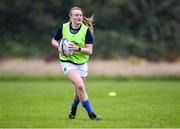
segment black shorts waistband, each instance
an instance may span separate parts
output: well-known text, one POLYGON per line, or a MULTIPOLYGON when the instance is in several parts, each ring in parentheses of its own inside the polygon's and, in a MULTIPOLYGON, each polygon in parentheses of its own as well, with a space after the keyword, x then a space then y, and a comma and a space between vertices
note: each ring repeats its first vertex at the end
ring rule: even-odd
POLYGON ((86 63, 86 62, 80 64, 72 62, 73 61, 67 60, 59 60, 62 62, 67 62, 72 63, 76 65, 82 65, 86 63))

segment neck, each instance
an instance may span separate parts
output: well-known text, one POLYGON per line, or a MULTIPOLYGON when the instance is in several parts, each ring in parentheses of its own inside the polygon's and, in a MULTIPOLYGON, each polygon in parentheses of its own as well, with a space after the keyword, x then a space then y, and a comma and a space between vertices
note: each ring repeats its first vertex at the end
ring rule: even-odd
POLYGON ((73 29, 78 29, 80 26, 80 24, 74 24, 72 23, 71 25, 73 29))

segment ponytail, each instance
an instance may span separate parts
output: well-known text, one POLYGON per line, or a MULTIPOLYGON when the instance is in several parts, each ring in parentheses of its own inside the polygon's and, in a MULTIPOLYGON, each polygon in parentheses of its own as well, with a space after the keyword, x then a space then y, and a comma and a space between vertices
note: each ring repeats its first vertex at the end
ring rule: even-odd
POLYGON ((89 18, 88 18, 84 16, 83 17, 83 24, 87 26, 90 30, 93 35, 94 29, 93 27, 94 23, 93 25, 94 19, 94 15, 93 15, 89 18))

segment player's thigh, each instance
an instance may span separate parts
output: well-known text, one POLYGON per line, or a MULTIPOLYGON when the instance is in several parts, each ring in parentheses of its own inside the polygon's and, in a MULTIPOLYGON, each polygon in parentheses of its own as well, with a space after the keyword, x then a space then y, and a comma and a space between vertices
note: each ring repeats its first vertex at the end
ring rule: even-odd
POLYGON ((84 87, 84 82, 80 75, 79 74, 75 69, 72 69, 68 71, 67 74, 66 74, 70 81, 71 79, 72 83, 77 87, 75 88, 80 87, 84 87))

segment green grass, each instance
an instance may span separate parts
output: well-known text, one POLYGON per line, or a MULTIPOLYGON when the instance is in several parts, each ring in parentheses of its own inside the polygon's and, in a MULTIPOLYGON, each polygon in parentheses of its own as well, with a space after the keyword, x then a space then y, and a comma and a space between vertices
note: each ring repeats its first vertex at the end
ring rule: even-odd
POLYGON ((180 81, 164 80, 133 80, 110 80, 112 79, 104 80, 87 80, 87 88, 92 107, 93 107, 94 111, 103 116, 103 121, 93 121, 88 118, 86 113, 80 103, 77 113, 77 116, 75 120, 70 120, 66 117, 69 112, 73 95, 73 88, 70 83, 64 79, 57 81, 49 81, 43 80, 39 81, 35 80, 25 80, 15 81, 6 80, 0 81, 0 128, 65 128, 75 127, 84 128, 126 128, 124 127, 133 128, 151 128, 180 128, 180 81), (114 97, 109 97, 107 93, 114 90, 118 95, 114 97))

